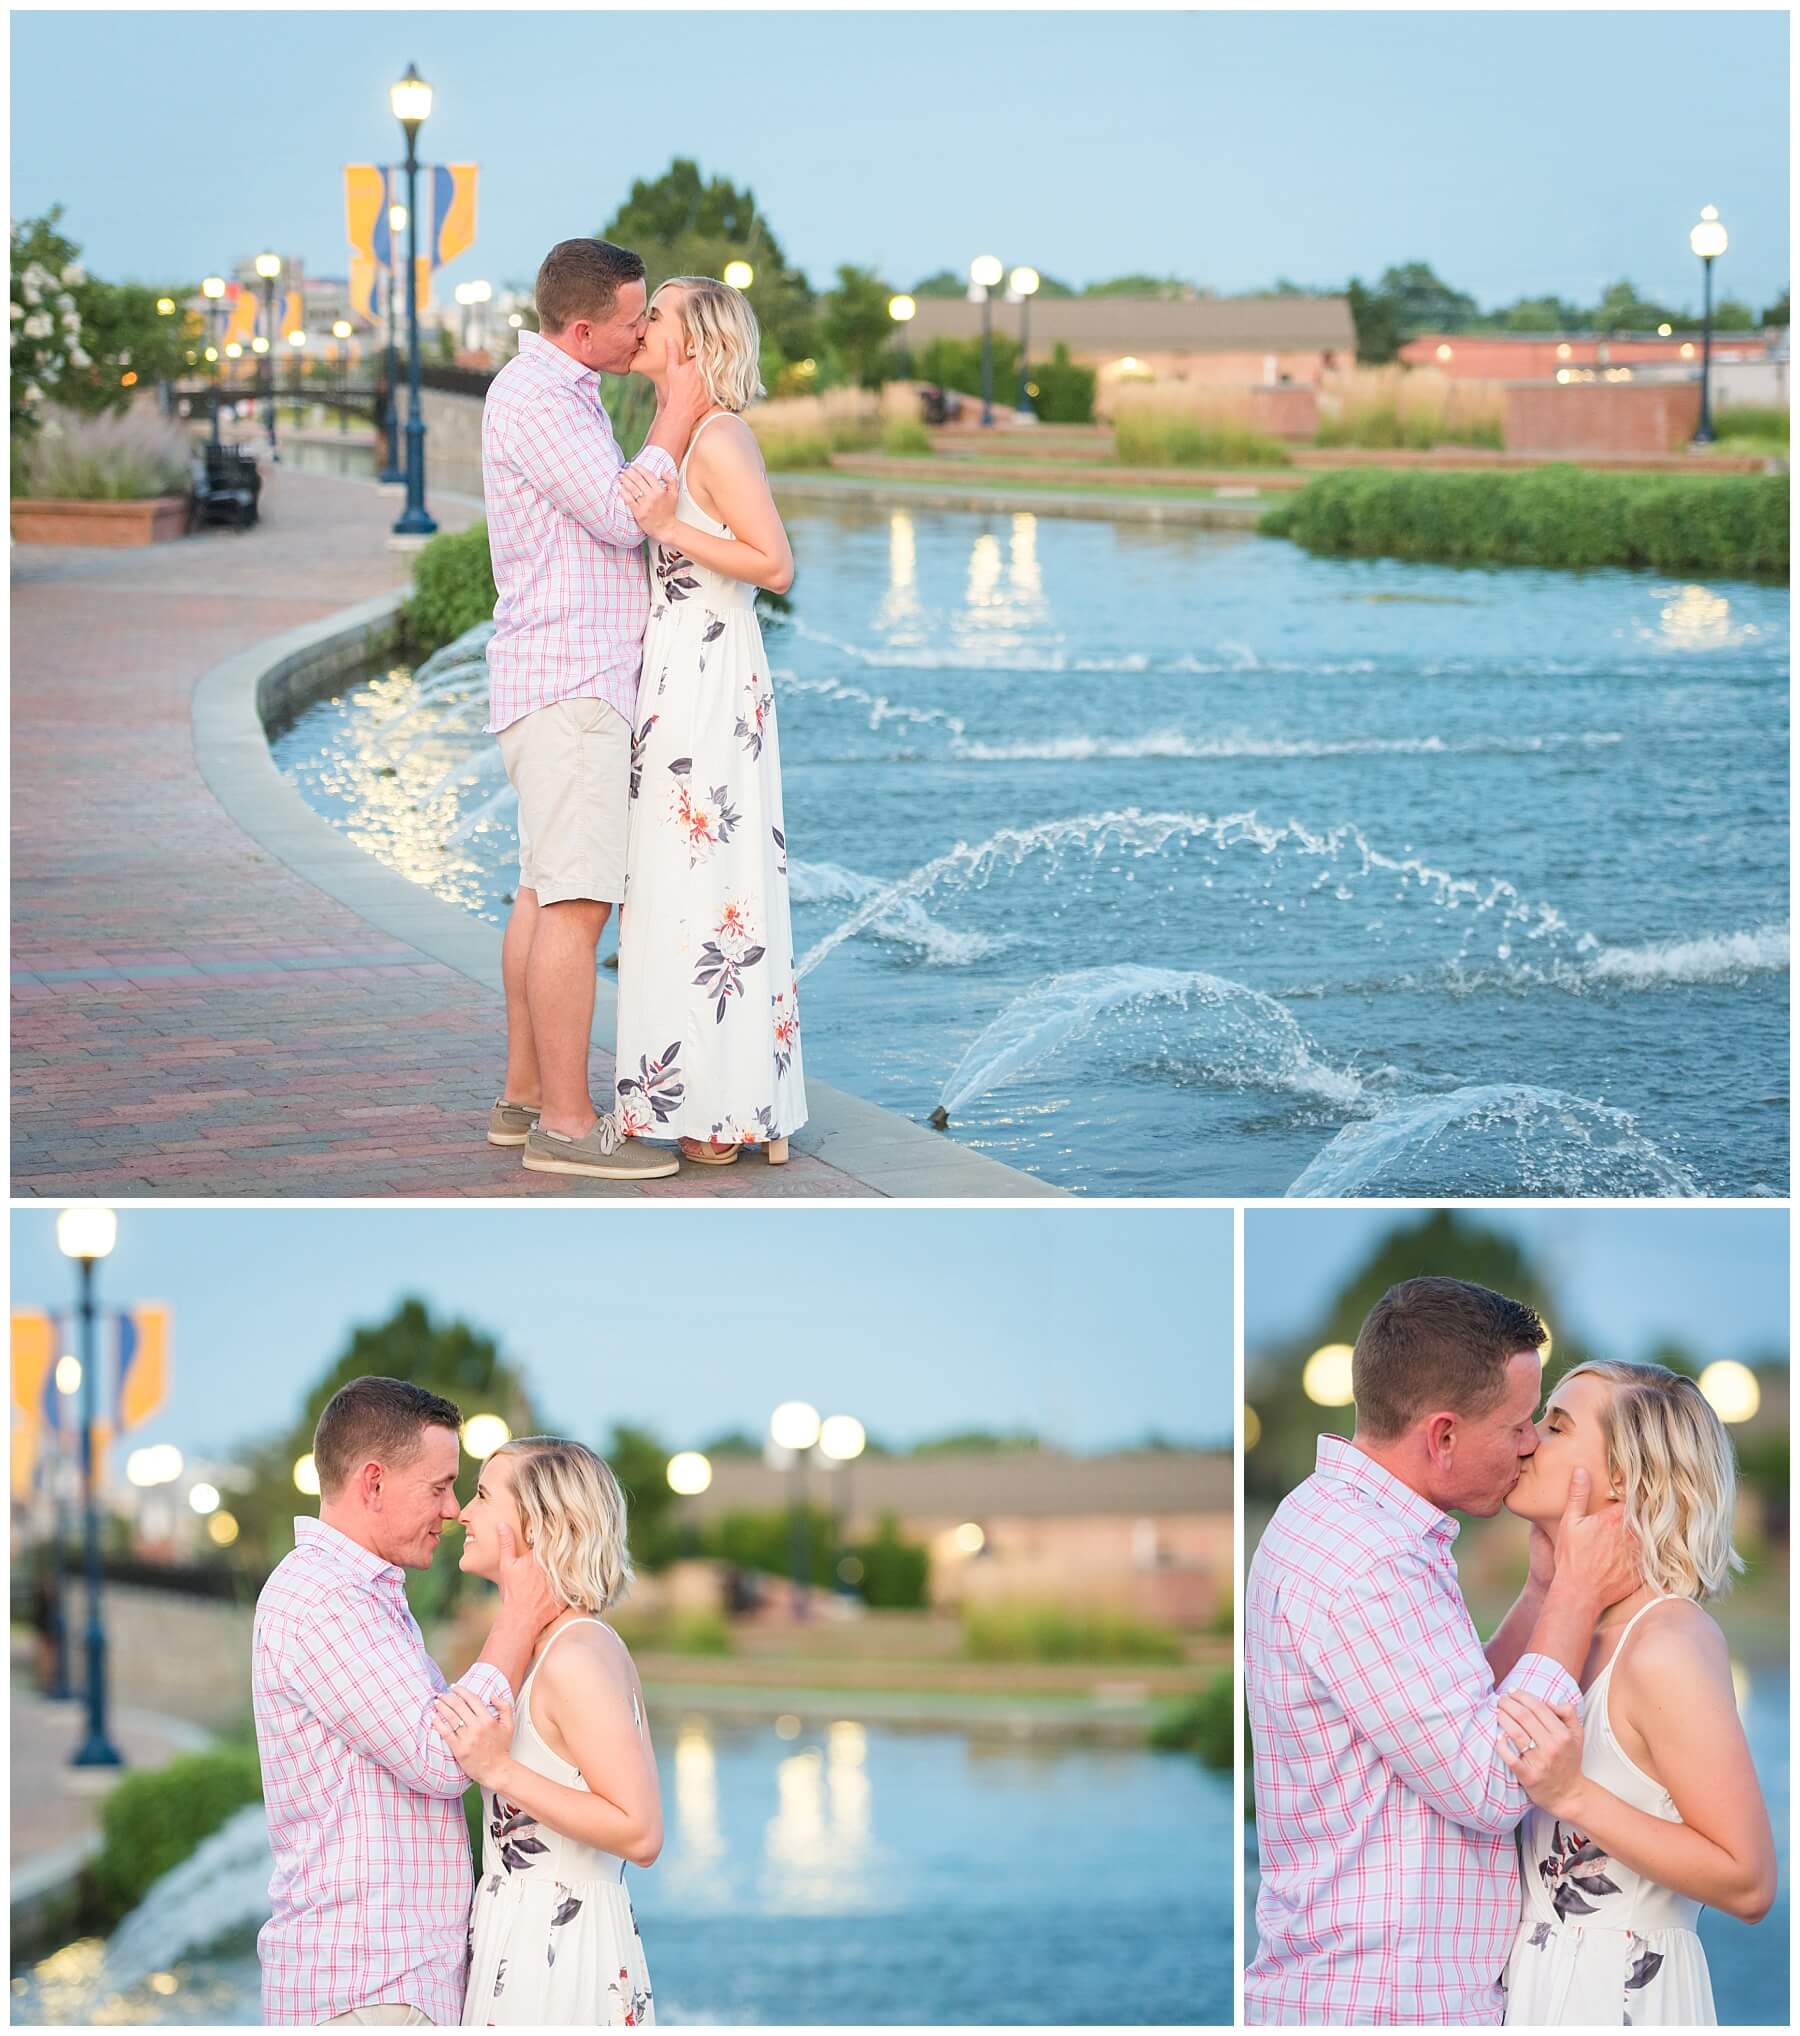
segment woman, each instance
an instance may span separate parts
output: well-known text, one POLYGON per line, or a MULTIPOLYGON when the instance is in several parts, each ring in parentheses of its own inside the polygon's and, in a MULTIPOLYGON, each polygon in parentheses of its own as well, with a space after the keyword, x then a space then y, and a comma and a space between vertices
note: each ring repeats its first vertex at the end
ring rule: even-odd
POLYGON ((1730 1543, 1736 1468, 1723 1426, 1693 1381, 1658 1366, 1600 1362, 1577 1366, 1558 1383, 1539 1425, 1539 1442, 1505 1504, 1515 1513, 1553 1534, 1576 1466, 1588 1469, 1592 1492, 1620 1504, 1641 1556, 1641 1585, 1602 1616, 1582 1678, 1585 1717, 1525 1695, 1502 1695, 1503 1755, 1534 1803, 1519 1831, 1525 1914, 1507 1967, 1508 2025, 1712 2024, 1716 2021, 1706 1960, 1695 1926, 1704 1904, 1754 1923, 1767 1913, 1776 1890, 1770 1822, 1737 1711, 1726 1641, 1700 1603, 1723 1593, 1742 1563, 1730 1543))
POLYGON ((486 1460, 474 1497, 459 1515, 466 1532, 461 1569, 494 1579, 501 1563, 497 1527, 507 1521, 532 1551, 564 1608, 540 1636, 515 1708, 503 1705, 497 1717, 459 1688, 437 1700, 437 1725, 466 1774, 482 1785, 485 1832, 481 1874, 472 1905, 464 2025, 647 2025, 655 2021, 647 1967, 624 1878, 627 1863, 648 1867, 663 1842, 660 1793, 639 1680, 623 1641, 597 1616, 621 1598, 630 1579, 624 1499, 606 1463, 578 1443, 538 1436, 512 1441, 486 1460))
POLYGON ((753 599, 757 587, 784 592, 793 582, 793 560, 754 436, 740 414, 760 392, 758 326, 741 293, 709 278, 678 278, 656 291, 633 368, 662 387, 677 356, 697 359, 712 398, 675 480, 663 484, 629 469, 621 485, 640 525, 653 540, 654 587, 633 741, 626 891, 620 934, 617 1088, 620 1130, 634 1137, 677 1135, 688 1159, 719 1166, 758 1146, 778 1165, 806 1117, 774 697, 753 599))

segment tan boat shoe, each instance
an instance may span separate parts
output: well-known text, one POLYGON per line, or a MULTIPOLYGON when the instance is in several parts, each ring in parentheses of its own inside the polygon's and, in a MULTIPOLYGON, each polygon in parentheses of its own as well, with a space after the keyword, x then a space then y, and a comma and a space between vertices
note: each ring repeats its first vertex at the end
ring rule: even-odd
POLYGON ((623 1136, 616 1116, 601 1116, 592 1129, 581 1139, 547 1130, 535 1122, 526 1136, 523 1166, 532 1170, 622 1181, 641 1181, 673 1176, 679 1172, 679 1160, 675 1152, 623 1136))
POLYGON ((491 1108, 486 1137, 490 1144, 503 1147, 515 1147, 525 1145, 528 1133, 538 1122, 538 1107, 514 1103, 497 1098, 491 1108))

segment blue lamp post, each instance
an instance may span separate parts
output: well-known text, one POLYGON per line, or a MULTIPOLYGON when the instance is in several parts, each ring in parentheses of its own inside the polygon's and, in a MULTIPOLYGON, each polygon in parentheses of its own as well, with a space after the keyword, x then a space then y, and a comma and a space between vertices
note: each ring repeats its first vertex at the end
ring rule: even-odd
POLYGON ((995 256, 979 256, 971 263, 970 274, 973 290, 979 292, 983 315, 981 363, 982 406, 981 425, 990 428, 994 422, 992 398, 992 291, 1001 281, 1004 272, 1002 263, 995 256))
POLYGON ((94 1431, 98 1408, 98 1362, 94 1292, 96 1264, 110 1253, 116 1240, 117 1220, 112 1210, 92 1203, 66 1207, 57 1218, 58 1248, 79 1265, 79 1312, 81 1332, 82 1455, 85 1563, 87 1587, 87 1734, 70 1761, 76 1767, 118 1767, 125 1763, 107 1735, 106 1645, 101 1606, 101 1570, 94 1455, 94 1431))
POLYGON ((1703 207, 1700 221, 1690 230, 1690 247, 1703 263, 1704 293, 1700 422, 1691 442, 1696 445, 1707 445, 1714 441, 1710 396, 1710 364, 1712 333, 1712 276, 1714 260, 1726 251, 1729 236, 1720 222, 1716 206, 1703 207))
POLYGON ((382 483, 399 484, 404 482, 405 474, 400 462, 397 339, 398 236, 405 231, 409 215, 407 207, 395 204, 388 207, 389 252, 388 295, 388 324, 385 370, 387 394, 387 442, 385 467, 378 477, 382 483))
POLYGON ((206 304, 208 355, 211 368, 211 416, 210 443, 216 447, 220 445, 220 378, 222 363, 216 322, 226 290, 225 279, 216 275, 203 278, 201 288, 206 304))
POLYGON ((407 294, 409 362, 409 412, 406 427, 406 505, 393 530, 400 536, 429 536, 438 529, 425 507, 424 426, 417 298, 418 223, 416 185, 418 165, 417 132, 431 111, 432 90, 411 64, 404 78, 390 89, 391 107, 405 134, 408 226, 407 294))

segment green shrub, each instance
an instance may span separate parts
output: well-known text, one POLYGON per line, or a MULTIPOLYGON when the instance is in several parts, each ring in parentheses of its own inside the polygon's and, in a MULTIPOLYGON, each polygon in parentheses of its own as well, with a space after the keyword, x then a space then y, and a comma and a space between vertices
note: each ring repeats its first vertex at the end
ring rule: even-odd
POLYGON ((782 431, 762 430, 757 434, 766 469, 771 472, 792 471, 829 467, 833 448, 830 439, 823 431, 782 431))
POLYGON ((1119 461, 1133 465, 1181 465, 1242 467, 1290 465, 1292 460, 1286 447, 1274 437, 1237 423, 1142 406, 1126 406, 1114 419, 1114 442, 1119 461))
POLYGON ((1233 1731, 1232 1672, 1222 1668, 1203 1690, 1167 1710, 1151 1728, 1150 1745, 1161 1749, 1193 1752, 1212 1768, 1230 1773, 1233 1763, 1233 1731))
POLYGON ((134 1907, 156 1881, 179 1864, 241 1808, 261 1799, 260 1768, 254 1749, 223 1747, 179 1758, 156 1770, 125 1776, 106 1798, 101 1809, 102 1846, 91 1867, 95 1889, 108 1917, 121 1917, 134 1907))
POLYGON ((967 1658, 984 1661, 1180 1663, 1186 1656, 1181 1636, 1172 1629, 1116 1612, 1025 1602, 964 1606, 962 1647, 967 1658))
POLYGON ((728 1621, 718 1612, 694 1610, 678 1614, 670 1622, 662 1643, 675 1653, 694 1656, 727 1656, 735 1650, 728 1621))
POLYGON ((904 1540, 895 1514, 883 1514, 875 1538, 852 1546, 846 1553, 861 1566, 856 1587, 869 1607, 880 1609, 923 1609, 928 1603, 930 1556, 926 1547, 904 1540))
POLYGON ((1745 438, 1789 444, 1790 440, 1790 412, 1781 406, 1732 405, 1714 410, 1713 427, 1716 439, 1745 438))
POLYGON ((1441 444, 1504 450, 1503 427, 1498 419, 1482 418, 1460 423, 1443 419, 1423 410, 1404 415, 1396 402, 1380 401, 1346 406, 1338 416, 1321 418, 1313 442, 1321 448, 1350 447, 1378 450, 1429 450, 1441 444))
POLYGON ((1323 475, 1261 518, 1259 529, 1325 555, 1402 558, 1460 564, 1510 564, 1589 569, 1612 566, 1784 578, 1788 569, 1788 484, 1785 475, 1703 476, 1605 473, 1559 464, 1521 472, 1466 474, 1368 469, 1323 475))
POLYGON ((1056 424, 1084 424, 1093 422, 1093 404, 1097 379, 1095 370, 1072 362, 1066 342, 1057 342, 1051 360, 1030 365, 1028 375, 1038 390, 1031 403, 1041 422, 1056 424))
POLYGON ((441 532, 426 543, 415 559, 412 597, 407 610, 408 629, 415 653, 429 654, 480 622, 492 619, 497 597, 485 521, 478 521, 461 532, 441 532))
MULTIPOLYGON (((982 341, 977 337, 964 340, 944 337, 932 341, 919 356, 920 377, 923 381, 979 398, 981 392, 982 341)), ((992 398, 997 407, 1011 407, 1015 401, 1017 385, 1018 345, 1015 337, 997 329, 992 336, 992 398)))
POLYGON ((884 426, 882 434, 882 450, 889 455, 896 457, 911 457, 931 454, 932 442, 924 425, 915 419, 890 419, 884 426))

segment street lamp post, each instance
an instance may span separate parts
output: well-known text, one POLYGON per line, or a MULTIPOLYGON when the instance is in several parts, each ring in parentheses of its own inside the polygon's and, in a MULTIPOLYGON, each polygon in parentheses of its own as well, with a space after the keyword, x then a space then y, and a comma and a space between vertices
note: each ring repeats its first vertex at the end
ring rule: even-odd
POLYGON ((106 1728, 106 1640, 102 1621, 100 1547, 94 1456, 94 1431, 98 1408, 98 1361, 94 1293, 96 1264, 110 1253, 116 1240, 117 1218, 109 1208, 90 1204, 65 1207, 57 1221, 58 1248, 79 1265, 79 1313, 81 1328, 82 1455, 85 1563, 87 1587, 87 1721, 85 1738, 71 1759, 76 1767, 115 1767, 123 1765, 122 1756, 109 1740, 106 1728))
POLYGON ((1712 272, 1714 260, 1726 251, 1729 236, 1720 222, 1716 206, 1708 205, 1702 209, 1701 219, 1690 231, 1690 246, 1703 263, 1704 291, 1700 423, 1692 441, 1696 445, 1708 445, 1714 441, 1710 402, 1710 360, 1712 329, 1712 272))
POLYGON ((1001 282, 1004 266, 995 256, 979 256, 970 265, 972 292, 978 292, 982 308, 982 338, 981 361, 982 407, 981 425, 990 428, 994 422, 992 398, 992 290, 1001 282))
POLYGON ((333 322, 334 359, 339 429, 341 436, 347 428, 346 400, 347 396, 347 368, 349 356, 348 343, 352 336, 353 328, 348 320, 339 319, 333 322))
POLYGON ((432 90, 411 64, 404 78, 391 88, 390 105, 405 134, 408 230, 407 292, 409 367, 409 412, 406 427, 406 504, 393 529, 397 536, 430 536, 438 528, 425 508, 425 427, 422 414, 422 390, 417 295, 418 225, 416 187, 418 166, 417 145, 418 130, 431 111, 432 90))
POLYGON ((207 310, 207 326, 212 373, 210 442, 215 447, 220 446, 220 383, 221 367, 216 320, 226 288, 225 280, 218 276, 209 276, 203 279, 201 287, 207 310))
POLYGON ((385 379, 387 394, 387 441, 385 466, 378 478, 382 483, 401 484, 406 478, 400 460, 397 343, 398 236, 405 231, 408 215, 406 206, 395 204, 388 208, 389 248, 387 337, 385 364, 385 379))
POLYGON ((769 1433, 772 1444, 788 1456, 794 1473, 790 1554, 794 1617, 799 1621, 807 1618, 810 1563, 810 1545, 805 1509, 805 1457, 820 1439, 821 1423, 817 1410, 805 1402, 793 1401, 778 1406, 770 1418, 769 1433))
POLYGON ((850 1484, 851 1466, 866 1448, 866 1429, 856 1417, 843 1414, 827 1416, 821 1425, 819 1445, 820 1454, 839 1471, 841 1481, 834 1510, 834 1572, 845 1591, 851 1587, 844 1573, 844 1537, 853 1516, 850 1484))
POLYGON ((302 330, 296 330, 287 335, 292 361, 291 396, 298 412, 300 408, 304 394, 303 383, 303 353, 307 343, 307 334, 302 330))
POLYGON ((279 462, 276 417, 276 383, 273 341, 275 322, 274 296, 276 279, 281 275, 282 261, 278 254, 266 251, 255 258, 255 271, 262 281, 264 304, 264 332, 254 350, 269 360, 269 383, 265 419, 271 462, 279 462))
POLYGON ((1009 280, 1011 290, 1021 305, 1021 331, 1017 381, 1016 410, 1023 416, 1033 415, 1028 395, 1029 307, 1031 298, 1040 287, 1041 278, 1036 270, 1027 266, 1013 268, 1009 280))

